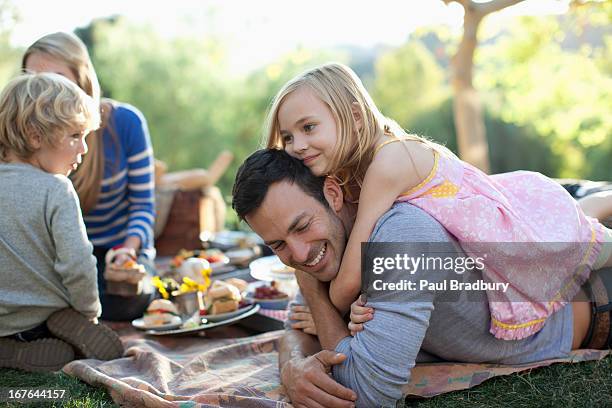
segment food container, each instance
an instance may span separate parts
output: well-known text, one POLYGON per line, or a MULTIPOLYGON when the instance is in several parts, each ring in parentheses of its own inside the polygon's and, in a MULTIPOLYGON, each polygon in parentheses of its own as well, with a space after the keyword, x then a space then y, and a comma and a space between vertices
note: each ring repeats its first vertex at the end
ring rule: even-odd
POLYGON ((183 316, 192 316, 196 312, 200 310, 200 306, 203 304, 201 291, 192 291, 188 292, 173 292, 173 301, 177 307, 179 313, 183 316))

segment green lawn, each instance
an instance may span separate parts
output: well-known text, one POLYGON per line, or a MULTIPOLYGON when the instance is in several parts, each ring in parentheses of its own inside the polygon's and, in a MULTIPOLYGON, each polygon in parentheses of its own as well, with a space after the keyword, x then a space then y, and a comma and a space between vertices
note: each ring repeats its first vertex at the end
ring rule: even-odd
MULTIPOLYGON (((473 407, 477 406, 496 407, 612 407, 612 355, 601 361, 572 364, 560 364, 508 376, 497 377, 467 391, 454 392, 427 400, 406 400, 402 407, 473 407)), ((76 379, 63 374, 29 374, 16 370, 0 369, 0 387, 27 387, 67 389, 71 396, 70 401, 51 403, 44 405, 40 403, 1 405, 6 407, 40 406, 77 408, 115 407, 109 395, 104 389, 92 387, 76 379)))
POLYGON ((54 373, 34 374, 28 373, 18 370, 0 369, 0 387, 21 388, 25 387, 30 388, 42 388, 65 389, 70 398, 67 400, 45 403, 39 401, 26 404, 20 404, 0 402, 0 406, 11 407, 58 407, 81 408, 108 407, 116 407, 107 391, 103 388, 99 388, 93 387, 75 378, 62 373, 54 373))
POLYGON ((559 407, 565 408, 582 407, 612 407, 612 355, 600 361, 571 364, 558 364, 506 376, 496 377, 480 385, 469 390, 453 392, 427 400, 407 400, 403 406, 408 407, 431 408, 454 407, 559 407))

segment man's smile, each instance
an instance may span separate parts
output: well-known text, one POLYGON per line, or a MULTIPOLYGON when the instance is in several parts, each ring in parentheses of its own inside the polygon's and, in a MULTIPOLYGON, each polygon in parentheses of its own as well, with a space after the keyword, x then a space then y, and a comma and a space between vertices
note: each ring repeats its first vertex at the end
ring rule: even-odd
POLYGON ((313 267, 319 264, 320 262, 323 258, 326 252, 327 247, 327 243, 324 243, 321 249, 316 256, 311 262, 304 264, 308 267, 313 267))

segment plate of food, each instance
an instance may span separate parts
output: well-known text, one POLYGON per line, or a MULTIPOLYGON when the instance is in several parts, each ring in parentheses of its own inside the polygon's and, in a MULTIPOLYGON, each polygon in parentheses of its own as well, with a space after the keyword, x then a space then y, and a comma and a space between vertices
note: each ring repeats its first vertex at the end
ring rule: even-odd
POLYGON ((206 318, 210 322, 217 322, 234 317, 246 311, 252 305, 243 302, 241 294, 247 287, 247 283, 240 279, 232 278, 224 281, 219 280, 215 281, 204 297, 205 313, 202 317, 206 318))
POLYGON ((282 310, 286 309, 290 298, 288 294, 279 289, 279 285, 277 281, 267 282, 254 282, 250 284, 245 293, 245 300, 258 304, 265 309, 282 310))
POLYGON ((189 325, 189 327, 180 327, 175 329, 163 330, 148 330, 146 333, 153 336, 176 335, 180 335, 197 333, 206 330, 232 324, 253 315, 260 310, 260 306, 257 303, 241 310, 240 313, 228 318, 215 322, 211 322, 207 321, 208 317, 203 315, 204 320, 202 324, 198 325, 189 325))
POLYGON ((212 247, 218 248, 224 250, 237 247, 244 248, 252 247, 259 244, 264 244, 258 235, 251 232, 237 231, 229 231, 225 230, 211 235, 209 234, 201 234, 200 239, 205 242, 209 242, 212 247))
POLYGON ((186 276, 197 281, 200 279, 202 274, 209 270, 212 274, 225 272, 235 268, 230 264, 230 259, 221 251, 216 249, 201 250, 197 249, 192 251, 182 250, 170 260, 169 266, 170 270, 175 272, 182 276, 186 276))
POLYGON ((257 259, 250 263, 249 266, 251 275, 256 279, 265 281, 280 280, 295 280, 295 269, 284 264, 280 260, 277 256, 273 255, 257 259))
POLYGON ((182 320, 175 305, 168 300, 162 299, 154 299, 147 309, 143 317, 132 321, 132 325, 136 328, 142 330, 168 330, 178 328, 183 324, 182 320))

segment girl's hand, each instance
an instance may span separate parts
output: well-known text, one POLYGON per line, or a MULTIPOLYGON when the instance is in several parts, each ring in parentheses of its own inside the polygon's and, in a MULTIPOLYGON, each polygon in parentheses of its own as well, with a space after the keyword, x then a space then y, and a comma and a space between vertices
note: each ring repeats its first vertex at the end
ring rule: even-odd
POLYGON ((349 321, 348 328, 352 336, 355 336, 356 333, 364 329, 363 324, 364 323, 373 319, 374 309, 369 307, 365 307, 366 301, 365 295, 361 295, 358 299, 351 304, 350 323, 349 321))
POLYGON ((289 319, 294 320, 298 321, 290 326, 294 329, 301 330, 305 333, 313 335, 317 335, 316 327, 309 308, 306 306, 297 305, 291 307, 291 312, 289 315, 289 319))

